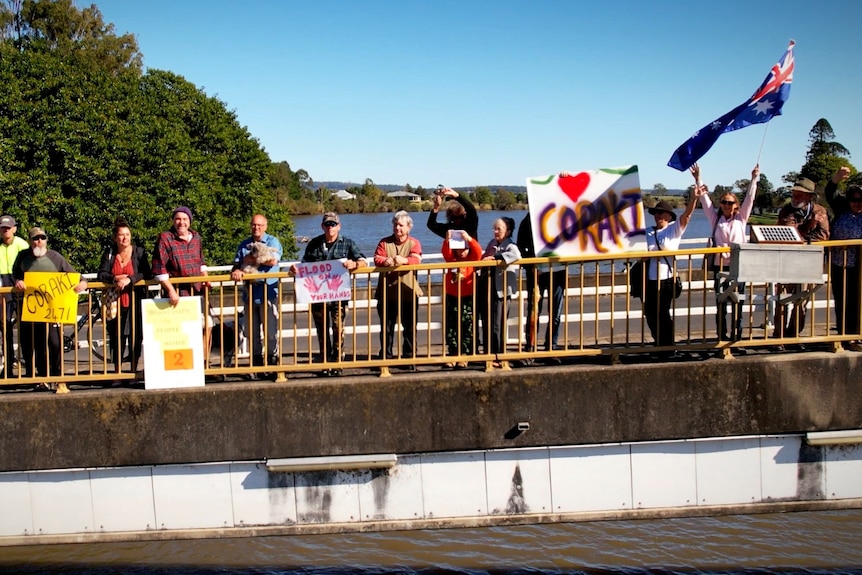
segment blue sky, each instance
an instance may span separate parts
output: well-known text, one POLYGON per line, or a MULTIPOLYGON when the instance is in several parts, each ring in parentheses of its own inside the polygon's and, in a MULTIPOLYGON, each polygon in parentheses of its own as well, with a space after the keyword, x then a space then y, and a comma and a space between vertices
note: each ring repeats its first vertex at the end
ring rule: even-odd
POLYGON ((666 166, 673 151, 694 132, 749 98, 794 38, 797 69, 784 114, 768 123, 723 135, 700 163, 707 183, 728 185, 749 175, 766 137, 760 160, 762 172, 777 186, 786 172, 798 170, 804 162, 809 130, 820 117, 830 121, 838 141, 862 158, 862 48, 857 29, 862 19, 862 2, 847 0, 763 2, 750 1, 506 0, 145 0, 93 0, 118 33, 135 33, 147 67, 174 71, 223 102, 261 143, 273 161, 287 161, 294 170, 304 167, 315 181, 334 180, 422 186, 522 185, 528 176, 638 164, 642 188, 688 186, 692 177, 666 166))

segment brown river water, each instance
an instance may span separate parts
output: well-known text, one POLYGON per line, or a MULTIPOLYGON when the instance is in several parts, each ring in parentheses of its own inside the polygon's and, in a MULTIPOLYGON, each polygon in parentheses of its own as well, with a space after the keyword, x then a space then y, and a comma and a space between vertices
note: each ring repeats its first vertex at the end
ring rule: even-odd
POLYGON ((743 573, 747 574, 862 573, 862 510, 833 511, 656 520, 612 521, 488 528, 179 541, 64 545, 0 548, 0 573, 24 573, 257 574, 301 574, 452 573, 464 574, 567 573, 743 573))

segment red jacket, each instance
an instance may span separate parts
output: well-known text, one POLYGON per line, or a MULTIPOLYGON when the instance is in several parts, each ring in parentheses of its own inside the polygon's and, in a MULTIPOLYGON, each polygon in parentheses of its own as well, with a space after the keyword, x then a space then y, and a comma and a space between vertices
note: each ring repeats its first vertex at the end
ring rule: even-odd
MULTIPOLYGON (((472 297, 475 272, 474 267, 461 267, 447 270, 444 280, 445 290, 446 294, 453 296, 472 297)), ((471 261, 477 261, 481 260, 482 250, 476 238, 472 238, 468 244, 468 251, 465 257, 457 257, 455 252, 450 248, 447 241, 443 241, 442 254, 446 262, 471 261)), ((460 254, 462 250, 455 250, 460 254)))

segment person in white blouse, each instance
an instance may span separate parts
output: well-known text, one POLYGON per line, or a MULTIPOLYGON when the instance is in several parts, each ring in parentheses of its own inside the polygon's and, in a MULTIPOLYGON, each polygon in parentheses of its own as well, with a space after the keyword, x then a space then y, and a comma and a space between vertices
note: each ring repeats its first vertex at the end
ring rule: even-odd
MULTIPOLYGON (((718 209, 714 209, 709 193, 703 193, 699 198, 705 214, 710 222, 712 247, 727 247, 734 243, 739 244, 746 242, 746 226, 753 209, 760 173, 759 164, 752 169, 750 182, 741 206, 736 195, 728 191, 720 196, 718 209)), ((717 333, 720 340, 739 341, 742 337, 742 310, 743 302, 741 299, 732 311, 733 323, 727 324, 727 305, 717 305, 716 322, 717 333)), ((728 269, 730 262, 730 253, 708 255, 707 268, 713 275, 716 297, 725 290, 728 279, 719 275, 719 271, 728 269)), ((698 164, 694 164, 690 170, 695 180, 695 187, 703 187, 707 191, 701 179, 701 172, 698 164)), ((746 287, 744 282, 736 286, 739 293, 744 295, 746 287)))
MULTIPOLYGON (((643 308, 649 329, 657 346, 674 346, 674 321, 670 311, 674 297, 675 266, 673 256, 649 257, 643 301, 643 308)), ((672 205, 664 199, 648 210, 655 219, 655 226, 646 229, 647 251, 673 251, 679 248, 680 240, 690 220, 698 197, 705 191, 701 188, 694 188, 684 211, 678 218, 672 205)), ((661 356, 670 359, 677 359, 678 352, 664 351, 661 356)))

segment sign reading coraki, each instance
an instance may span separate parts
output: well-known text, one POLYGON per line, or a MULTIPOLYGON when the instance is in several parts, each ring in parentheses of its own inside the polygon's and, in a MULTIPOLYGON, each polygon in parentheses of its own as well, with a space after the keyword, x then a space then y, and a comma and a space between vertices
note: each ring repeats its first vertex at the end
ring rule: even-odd
POLYGON ((67 324, 74 324, 77 319, 77 313, 78 293, 74 291, 80 280, 80 273, 72 272, 25 272, 24 281, 26 288, 23 299, 23 308, 21 314, 21 320, 27 322, 45 322, 67 324))
POLYGON ((643 206, 637 167, 633 165, 627 167, 586 171, 526 179, 531 221, 536 256, 568 256, 619 252, 644 248, 644 225, 643 206))

